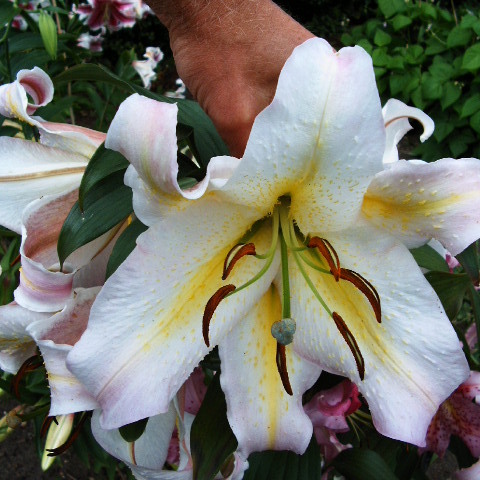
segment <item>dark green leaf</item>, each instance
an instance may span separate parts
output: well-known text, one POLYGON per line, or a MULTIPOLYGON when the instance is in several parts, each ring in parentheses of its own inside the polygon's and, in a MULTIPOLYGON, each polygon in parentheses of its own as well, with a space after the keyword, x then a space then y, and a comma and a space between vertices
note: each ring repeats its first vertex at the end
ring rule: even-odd
POLYGON ((435 124, 434 138, 439 142, 441 142, 446 138, 452 133, 454 129, 454 125, 449 121, 436 121, 435 124))
POLYGON ((3 1, 0 5, 0 25, 2 26, 8 23, 20 12, 19 8, 14 6, 14 4, 6 1, 3 1))
POLYGON ((465 29, 460 26, 455 26, 450 32, 447 38, 447 46, 450 48, 462 46, 466 46, 470 41, 472 37, 472 31, 465 29))
POLYGON ((392 37, 387 33, 380 29, 377 29, 377 30, 374 36, 374 44, 380 47, 385 46, 391 43, 392 39, 392 37))
POLYGON ((129 164, 129 163, 122 154, 105 148, 103 142, 93 156, 87 166, 80 185, 79 194, 79 203, 80 209, 83 209, 84 199, 92 187, 114 172, 125 171, 129 164))
POLYGON ((321 467, 321 458, 319 449, 315 437, 313 436, 307 449, 303 455, 298 455, 292 452, 282 451, 266 451, 251 454, 248 459, 249 464, 249 468, 245 473, 244 480, 278 480, 282 479, 293 480, 319 480, 322 472, 321 467))
POLYGON ((477 242, 474 242, 462 252, 456 256, 457 259, 461 264, 465 271, 469 276, 474 283, 477 285, 480 279, 479 264, 478 252, 477 247, 477 242))
POLYGON ((77 201, 66 219, 59 236, 57 248, 61 265, 69 255, 82 246, 97 238, 111 229, 127 218, 132 212, 132 190, 123 184, 123 172, 116 172, 107 177, 90 190, 89 194, 84 200, 84 210, 82 214, 77 201))
POLYGON ((412 21, 410 17, 403 15, 400 14, 395 16, 392 20, 392 25, 395 31, 398 31, 410 25, 411 25, 412 21))
POLYGON ((464 54, 462 64, 462 68, 471 71, 477 71, 480 67, 480 43, 477 43, 467 49, 464 54))
POLYGON ((473 129, 478 133, 480 133, 480 112, 478 112, 471 116, 470 120, 470 124, 473 129))
POLYGON ((139 235, 144 232, 147 228, 139 219, 135 219, 122 233, 116 242, 109 259, 106 270, 106 278, 108 278, 115 272, 118 267, 128 256, 132 252, 136 245, 136 240, 139 235))
POLYGON ((436 251, 428 245, 424 245, 424 246, 410 250, 410 251, 418 265, 428 270, 434 271, 438 271, 449 272, 449 269, 445 259, 436 251))
POLYGON ((466 290, 471 283, 471 282, 467 274, 454 274, 442 272, 432 272, 427 273, 425 276, 434 289, 440 299, 443 306, 448 316, 451 320, 455 317, 461 307, 466 290))
POLYGON ((341 452, 332 463, 336 470, 350 480, 399 480, 390 469, 382 457, 375 452, 371 450, 360 448, 353 448, 341 452))
POLYGON ((9 50, 10 54, 22 52, 26 50, 39 49, 43 48, 43 41, 39 33, 25 32, 20 33, 22 34, 15 35, 9 38, 9 50))
POLYGON ((127 442, 133 442, 137 440, 144 432, 148 422, 149 418, 147 418, 125 425, 119 428, 119 432, 123 439, 127 442))
POLYGON ((460 118, 463 118, 471 116, 475 113, 480 110, 480 93, 477 93, 466 99, 462 107, 460 114, 460 118))
POLYGON ((378 5, 381 11, 386 18, 392 17, 392 16, 403 12, 406 8, 406 3, 402 0, 378 0, 378 5))
POLYGON ((191 449, 193 464, 193 478, 197 480, 212 480, 227 458, 234 452, 237 447, 238 443, 229 425, 226 414, 226 405, 225 398, 220 386, 220 374, 216 374, 210 384, 203 402, 198 413, 193 422, 191 432, 191 449))
POLYGON ((438 100, 442 97, 443 91, 442 81, 441 83, 435 76, 431 75, 424 75, 422 78, 422 93, 425 99, 430 100, 438 100))
POLYGON ((460 85, 453 82, 449 82, 444 85, 442 98, 440 100, 443 111, 454 104, 460 98, 462 91, 460 85))

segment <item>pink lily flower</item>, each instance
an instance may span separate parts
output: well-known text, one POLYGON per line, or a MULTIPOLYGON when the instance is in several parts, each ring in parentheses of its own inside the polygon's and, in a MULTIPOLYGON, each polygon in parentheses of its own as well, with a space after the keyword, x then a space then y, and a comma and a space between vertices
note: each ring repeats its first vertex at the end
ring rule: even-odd
POLYGON ((105 26, 109 29, 114 31, 127 27, 132 27, 136 21, 136 14, 137 2, 130 0, 87 0, 88 4, 79 4, 74 11, 79 14, 81 19, 88 25, 91 30, 96 30, 105 26))

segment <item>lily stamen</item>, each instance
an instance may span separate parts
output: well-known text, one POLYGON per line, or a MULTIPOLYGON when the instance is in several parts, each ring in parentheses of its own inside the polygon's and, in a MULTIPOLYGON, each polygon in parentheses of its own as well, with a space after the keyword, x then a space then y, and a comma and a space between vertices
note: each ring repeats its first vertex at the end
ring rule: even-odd
POLYGON ((233 247, 229 252, 225 258, 223 271, 222 280, 226 279, 233 269, 238 260, 240 260, 243 256, 248 255, 256 255, 256 251, 255 246, 252 242, 247 244, 238 244, 233 247))
POLYGON ((328 240, 318 237, 312 237, 309 241, 307 246, 310 248, 316 248, 324 258, 327 262, 331 272, 337 282, 339 281, 340 277, 340 263, 339 258, 337 253, 333 247, 328 240))
POLYGON ((293 391, 290 383, 287 369, 286 354, 285 346, 277 342, 276 359, 277 368, 284 388, 287 394, 293 395, 293 391))
POLYGON ((12 383, 12 389, 16 397, 20 399, 19 389, 20 383, 27 373, 31 372, 39 368, 43 365, 43 360, 38 354, 27 359, 22 365, 18 371, 13 378, 12 383))
POLYGON ((364 359, 357 342, 355 338, 351 332, 348 328, 344 320, 337 312, 333 312, 332 317, 338 329, 351 351, 355 360, 358 372, 361 380, 364 380, 365 370, 365 364, 364 359))
POLYGON ((203 318, 202 329, 203 336, 206 346, 208 347, 210 346, 209 337, 209 328, 210 322, 216 309, 221 301, 228 295, 236 289, 235 285, 229 284, 222 287, 216 291, 208 301, 205 307, 203 318))
POLYGON ((49 457, 57 456, 65 452, 74 442, 79 435, 84 424, 86 420, 91 414, 91 412, 84 412, 81 417, 78 423, 75 427, 71 435, 66 442, 62 445, 56 448, 52 449, 47 449, 49 457))
POLYGON ((352 270, 341 268, 340 273, 340 278, 350 282, 359 290, 363 293, 371 305, 378 323, 381 323, 381 304, 379 294, 371 283, 358 273, 352 270))

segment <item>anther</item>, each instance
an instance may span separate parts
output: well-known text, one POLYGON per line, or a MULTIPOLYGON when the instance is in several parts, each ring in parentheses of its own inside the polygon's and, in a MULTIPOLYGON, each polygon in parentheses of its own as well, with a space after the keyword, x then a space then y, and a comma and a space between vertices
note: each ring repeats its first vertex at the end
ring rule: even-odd
POLYGON ((271 329, 272 336, 276 339, 278 343, 285 346, 292 343, 293 339, 296 329, 296 323, 294 319, 290 318, 284 318, 279 321, 273 322, 271 329))
POLYGON ((284 388, 287 394, 293 395, 293 391, 290 383, 287 368, 286 355, 285 346, 277 342, 276 359, 277 368, 284 388))
POLYGON ((204 340, 207 347, 211 346, 210 345, 209 338, 209 328, 210 322, 216 309, 221 301, 229 294, 237 288, 233 284, 229 284, 222 287, 216 291, 208 301, 205 307, 203 318, 202 331, 204 340))
POLYGON ((310 248, 317 248, 322 256, 324 257, 327 262, 331 272, 337 282, 339 281, 340 275, 340 264, 338 255, 335 250, 331 244, 328 240, 317 237, 312 237, 309 241, 307 246, 310 248))
POLYGON ((337 328, 343 337, 345 341, 350 349, 354 357, 359 375, 361 380, 365 379, 364 378, 365 372, 365 363, 359 347, 353 334, 351 333, 342 317, 336 312, 332 312, 332 316, 337 328))
POLYGON ((237 261, 241 259, 244 255, 256 255, 255 245, 252 242, 247 244, 238 244, 233 247, 228 253, 225 259, 224 264, 223 271, 222 280, 225 280, 231 272, 235 265, 237 261), (233 251, 235 253, 232 257, 233 251))
POLYGON ((43 362, 40 356, 36 355, 27 359, 22 365, 16 374, 13 378, 11 386, 16 397, 20 399, 19 391, 20 381, 24 378, 26 374, 35 370, 43 365, 43 362))
POLYGON ((84 424, 86 420, 91 414, 90 412, 84 412, 81 418, 78 423, 75 427, 71 435, 66 442, 62 445, 56 448, 52 449, 47 449, 48 452, 47 456, 51 457, 53 456, 57 456, 65 452, 74 442, 79 435, 84 424))
POLYGON ((371 305, 378 323, 381 323, 381 304, 379 295, 374 286, 360 274, 352 270, 341 268, 340 271, 340 278, 350 282, 365 295, 371 305))

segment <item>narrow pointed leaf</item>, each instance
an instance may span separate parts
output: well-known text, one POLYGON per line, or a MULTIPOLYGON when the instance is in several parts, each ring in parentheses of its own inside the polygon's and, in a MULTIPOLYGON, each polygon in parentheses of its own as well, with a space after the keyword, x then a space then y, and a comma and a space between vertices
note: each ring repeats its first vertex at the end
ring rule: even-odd
POLYGON ((137 237, 148 228, 139 220, 135 218, 120 236, 115 244, 107 265, 106 274, 106 278, 110 277, 118 267, 128 256, 132 252, 135 247, 137 237))
POLYGON ((410 252, 419 266, 432 271, 438 271, 449 272, 448 265, 443 257, 436 251, 428 245, 424 245, 424 246, 410 250, 410 252))
POLYGON ((235 450, 238 444, 228 422, 226 414, 226 404, 224 395, 220 387, 219 373, 212 379, 201 407, 192 425, 191 434, 191 451, 193 462, 193 478, 197 480, 212 480, 225 461, 235 450))
POLYGON ((271 451, 257 452, 250 455, 248 459, 249 464, 249 468, 245 473, 244 480, 275 480, 279 479, 298 480, 307 480, 320 479, 322 471, 321 468, 321 458, 319 448, 314 437, 312 437, 309 446, 303 455, 298 455, 292 452, 282 451, 271 451))
POLYGON ((479 263, 478 253, 477 248, 477 242, 474 242, 462 252, 456 256, 457 259, 461 264, 465 271, 469 276, 474 283, 478 284, 480 280, 479 263))

